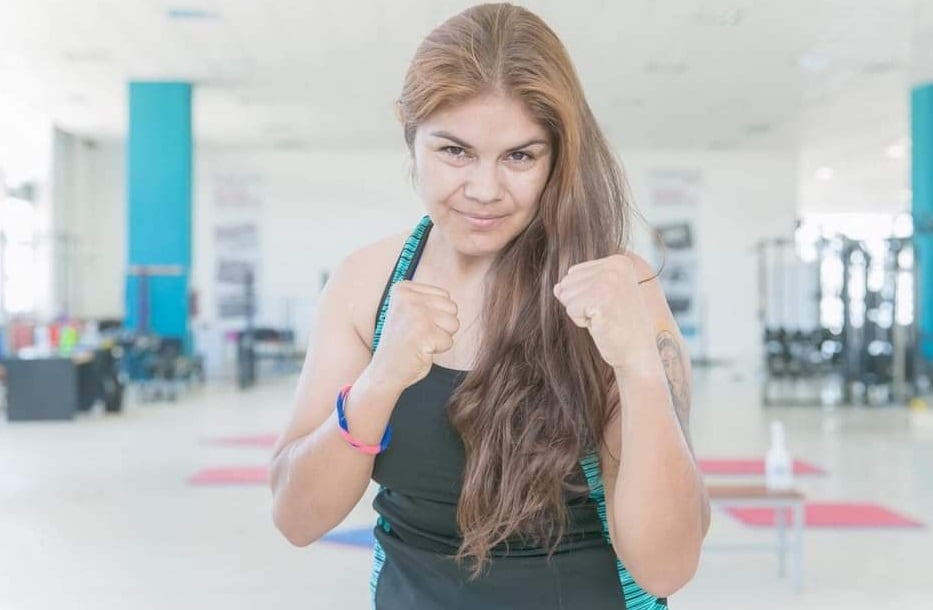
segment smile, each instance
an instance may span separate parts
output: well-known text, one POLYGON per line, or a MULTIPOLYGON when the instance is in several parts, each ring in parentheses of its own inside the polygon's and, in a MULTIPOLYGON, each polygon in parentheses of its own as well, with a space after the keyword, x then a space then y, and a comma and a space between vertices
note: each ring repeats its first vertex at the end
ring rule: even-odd
POLYGON ((506 216, 493 216, 475 215, 457 211, 457 213, 461 215, 472 228, 479 230, 487 230, 493 228, 499 224, 506 216))

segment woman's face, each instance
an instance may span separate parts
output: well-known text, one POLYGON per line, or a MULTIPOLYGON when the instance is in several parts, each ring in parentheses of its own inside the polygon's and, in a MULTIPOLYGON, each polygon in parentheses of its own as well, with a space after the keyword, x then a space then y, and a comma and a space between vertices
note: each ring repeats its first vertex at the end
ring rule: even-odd
POLYGON ((498 94, 489 94, 454 107, 435 112, 416 129, 414 145, 414 159, 417 189, 433 221, 459 253, 469 256, 489 255, 499 251, 527 227, 536 212, 540 196, 548 179, 552 150, 546 130, 532 119, 521 102, 498 94))

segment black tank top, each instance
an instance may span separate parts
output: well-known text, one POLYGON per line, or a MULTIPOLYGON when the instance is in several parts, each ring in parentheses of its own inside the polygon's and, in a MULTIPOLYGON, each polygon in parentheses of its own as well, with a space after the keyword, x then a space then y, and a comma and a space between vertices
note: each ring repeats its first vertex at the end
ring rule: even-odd
MULTIPOLYGON (((447 406, 452 393, 468 372, 433 365, 426 378, 404 390, 389 420, 394 434, 389 449, 376 457, 373 478, 381 487, 372 505, 378 514, 371 586, 373 610, 473 610, 477 609, 594 610, 657 610, 668 607, 665 599, 658 599, 641 589, 615 555, 609 540, 606 511, 597 455, 583 456, 578 481, 588 486, 588 494, 566 497, 571 522, 553 556, 548 557, 548 549, 511 544, 491 549, 491 564, 479 579, 469 580, 468 563, 459 564, 452 558, 462 542, 455 519, 465 466, 464 445, 448 419, 447 406)), ((407 240, 381 298, 372 347, 377 349, 389 304, 390 288, 395 282, 412 278, 433 224, 426 215, 407 240)))

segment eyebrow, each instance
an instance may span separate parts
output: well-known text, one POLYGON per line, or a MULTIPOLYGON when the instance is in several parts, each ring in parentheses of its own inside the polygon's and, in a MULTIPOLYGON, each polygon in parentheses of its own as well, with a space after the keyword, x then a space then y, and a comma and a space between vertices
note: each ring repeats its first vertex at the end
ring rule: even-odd
MULTIPOLYGON (((465 149, 473 149, 473 146, 447 132, 441 131, 431 132, 430 135, 447 139, 455 143, 459 146, 465 149)), ((518 150, 536 144, 549 145, 548 141, 537 138, 520 145, 508 148, 508 150, 518 150)))

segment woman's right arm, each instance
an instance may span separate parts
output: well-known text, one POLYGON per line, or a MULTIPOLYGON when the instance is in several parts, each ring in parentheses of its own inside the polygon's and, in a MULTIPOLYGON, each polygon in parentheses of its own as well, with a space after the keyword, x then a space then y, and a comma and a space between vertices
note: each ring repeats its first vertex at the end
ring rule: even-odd
POLYGON ((351 447, 341 436, 335 412, 336 398, 341 386, 353 384, 346 406, 348 426, 354 437, 367 444, 378 444, 386 427, 393 408, 404 387, 382 376, 370 366, 371 355, 369 347, 358 331, 357 319, 364 318, 365 302, 372 290, 364 290, 366 257, 350 255, 335 271, 322 293, 314 324, 314 331, 297 387, 293 417, 274 449, 270 472, 270 481, 273 494, 273 519, 276 526, 291 543, 297 546, 308 546, 341 522, 362 497, 371 478, 375 458, 351 447))

